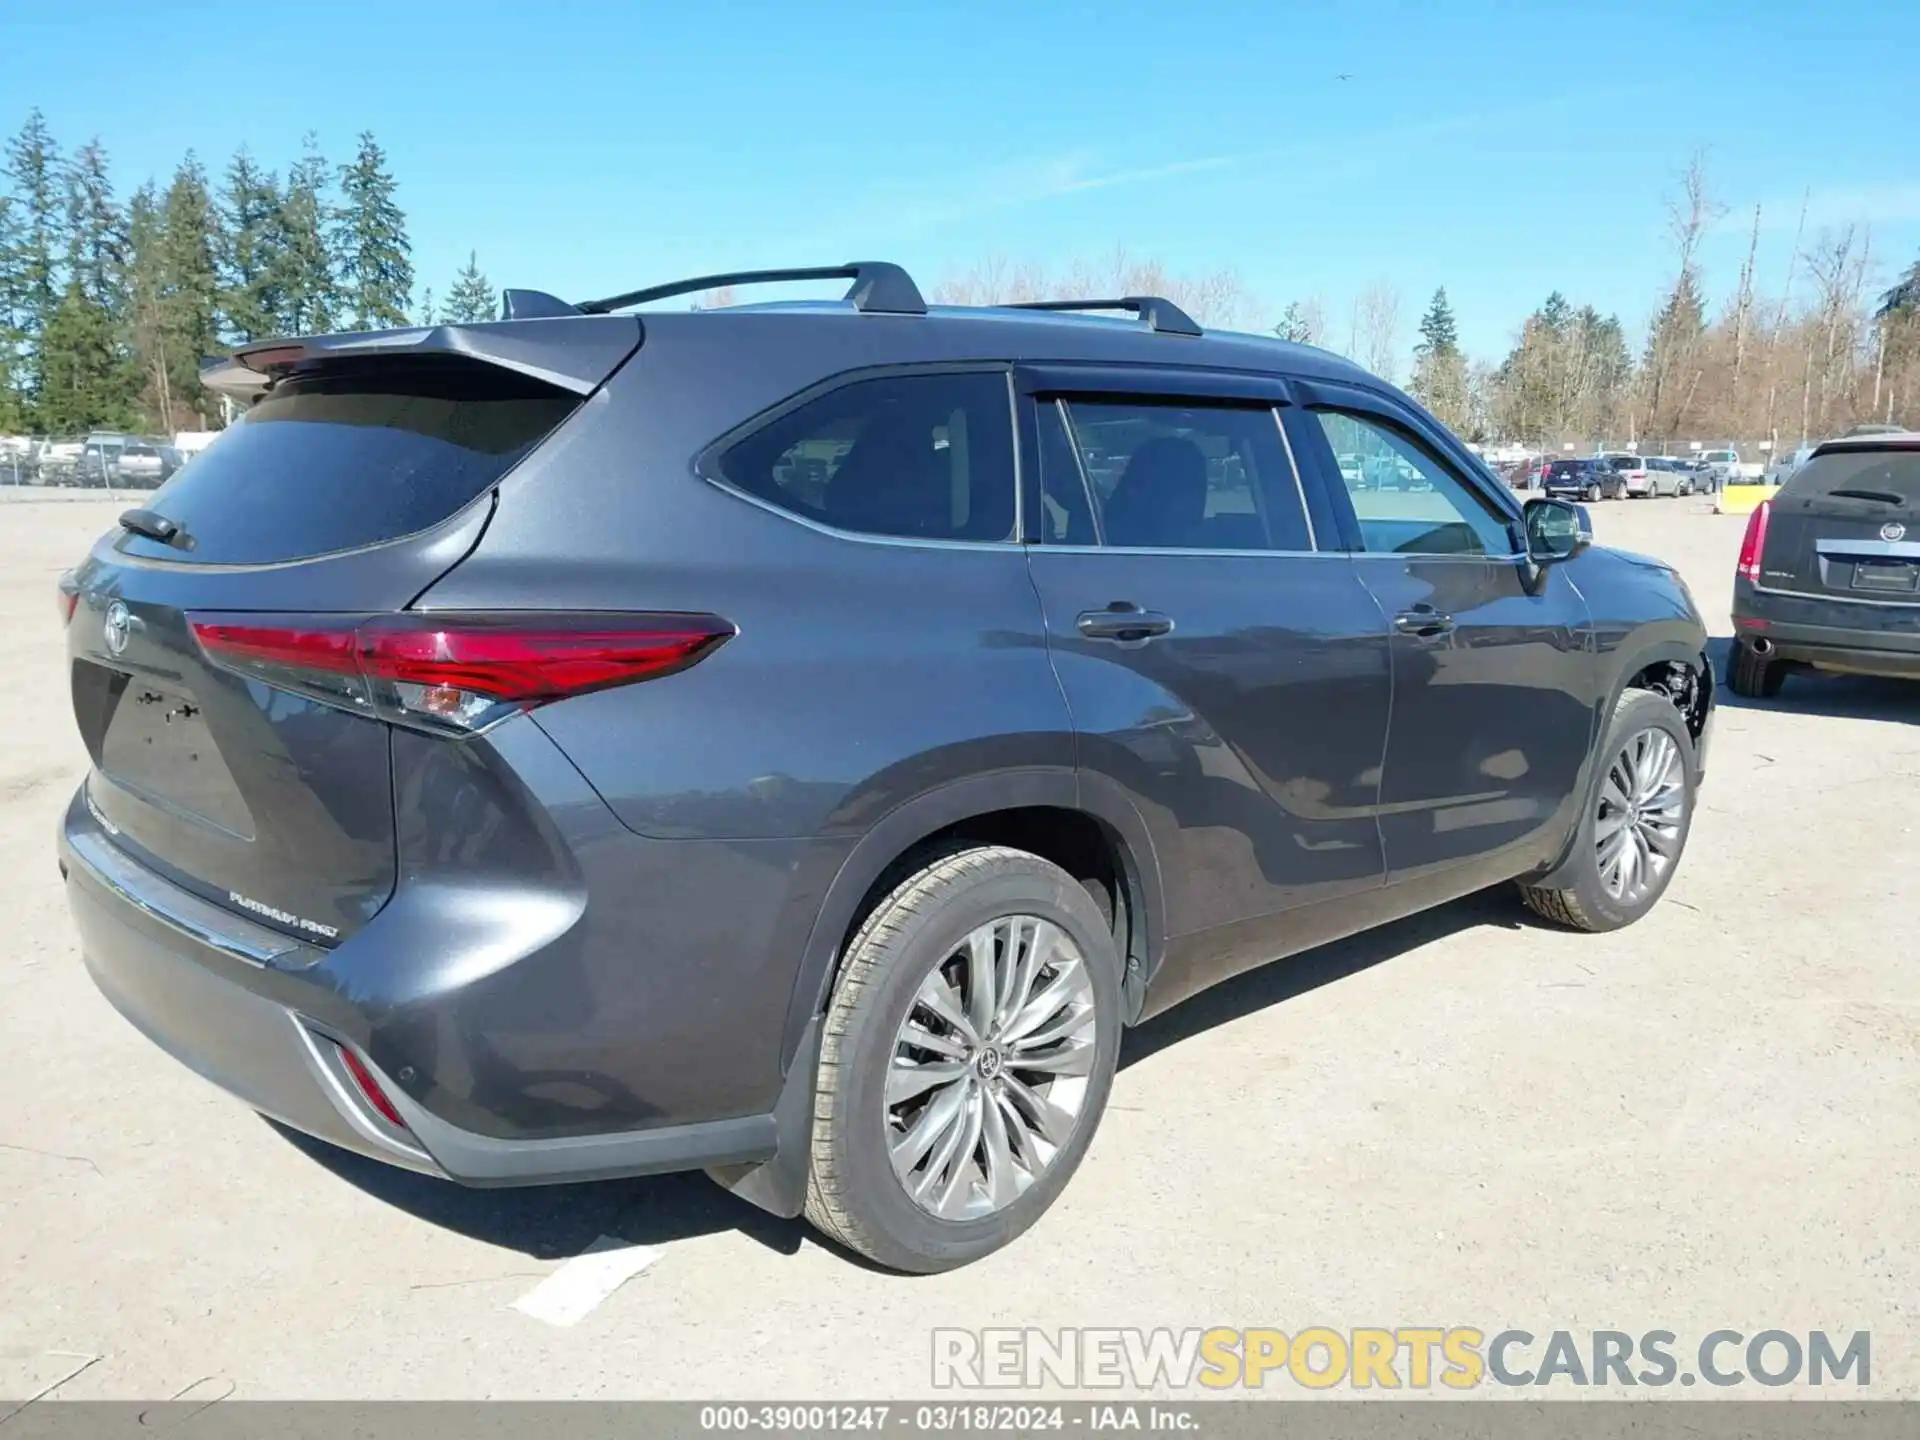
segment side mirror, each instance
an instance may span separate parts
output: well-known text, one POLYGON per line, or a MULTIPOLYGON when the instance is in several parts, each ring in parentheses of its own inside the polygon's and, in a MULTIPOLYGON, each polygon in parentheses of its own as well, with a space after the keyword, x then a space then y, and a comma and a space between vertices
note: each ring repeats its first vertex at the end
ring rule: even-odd
POLYGON ((1580 554, 1592 541, 1591 521, 1584 507, 1562 500, 1550 498, 1536 498, 1526 502, 1523 512, 1528 557, 1538 566, 1567 561, 1580 554))

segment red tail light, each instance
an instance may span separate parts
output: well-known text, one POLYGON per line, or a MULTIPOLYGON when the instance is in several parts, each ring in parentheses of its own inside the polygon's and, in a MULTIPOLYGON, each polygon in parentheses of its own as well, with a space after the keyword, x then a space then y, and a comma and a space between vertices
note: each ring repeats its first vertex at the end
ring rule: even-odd
POLYGON ((735 632, 732 626, 712 615, 563 615, 529 612, 482 615, 403 614, 368 618, 219 615, 190 616, 195 638, 209 658, 223 667, 334 704, 427 729, 470 734, 515 711, 585 692, 670 674, 697 662, 735 632))
POLYGON ((70 623, 76 611, 79 597, 77 588, 73 583, 71 570, 60 576, 56 588, 58 612, 63 627, 70 623))
POLYGON ((1763 501, 1750 515, 1743 537, 1736 568, 1738 574, 1756 583, 1760 580, 1762 556, 1765 548, 1771 501, 1763 501))

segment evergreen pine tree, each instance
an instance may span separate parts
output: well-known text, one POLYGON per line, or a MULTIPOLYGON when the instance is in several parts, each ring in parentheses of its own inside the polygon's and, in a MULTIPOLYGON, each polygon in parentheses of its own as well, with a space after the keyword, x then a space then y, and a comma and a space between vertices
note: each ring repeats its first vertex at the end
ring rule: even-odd
POLYGON ((45 429, 36 414, 41 383, 38 349, 62 292, 58 268, 65 215, 58 150, 41 112, 36 108, 7 148, 6 173, 13 185, 15 241, 11 263, 16 311, 14 322, 19 336, 16 382, 26 423, 32 428, 45 429))
POLYGON ((25 336, 20 326, 23 296, 18 228, 13 198, 8 194, 0 191, 0 433, 13 433, 27 428, 24 398, 20 388, 25 336))
POLYGON ((278 332, 281 304, 275 288, 275 253, 281 199, 276 175, 258 165, 244 147, 230 161, 221 198, 219 263, 223 328, 228 338, 237 344, 268 337, 278 332))
POLYGON ((113 195, 106 152, 97 139, 78 150, 66 174, 67 221, 66 262, 69 284, 56 313, 60 343, 76 348, 56 357, 55 325, 43 339, 43 362, 50 372, 57 369, 66 375, 71 408, 60 429, 126 425, 132 421, 138 384, 128 344, 125 285, 127 265, 125 218, 113 195))
POLYGON ((470 252, 469 262, 457 274, 443 305, 442 322, 456 324, 490 321, 498 318, 499 300, 497 293, 477 265, 477 252, 470 252))
POLYGON ((1437 290, 1418 327, 1421 340, 1415 345, 1415 370, 1409 389, 1445 424, 1462 431, 1471 424, 1466 360, 1458 344, 1457 324, 1443 287, 1437 290))
POLYGON ((273 330, 285 335, 326 333, 335 327, 339 310, 337 271, 329 240, 333 214, 328 198, 331 171, 311 133, 304 140, 302 157, 291 166, 272 228, 272 244, 267 266, 267 289, 278 307, 273 330))
POLYGON ((40 424, 51 433, 81 433, 93 428, 126 426, 133 419, 123 357, 113 319, 106 307, 89 294, 78 276, 70 280, 42 338, 39 413, 40 424))
POLYGON ((171 431, 171 381, 162 318, 164 214, 156 188, 150 180, 132 195, 127 208, 126 324, 136 373, 135 390, 147 429, 171 431))
POLYGON ((386 156, 370 132, 361 132, 356 158, 339 168, 340 206, 333 223, 332 236, 347 323, 356 330, 405 326, 411 301, 413 277, 405 218, 395 199, 396 184, 387 168, 386 156))
POLYGON ((219 279, 216 264, 217 218, 203 168, 190 151, 168 190, 162 211, 159 241, 159 321, 172 409, 165 428, 176 428, 183 418, 209 424, 219 410, 199 384, 199 362, 219 351, 218 312, 219 279))

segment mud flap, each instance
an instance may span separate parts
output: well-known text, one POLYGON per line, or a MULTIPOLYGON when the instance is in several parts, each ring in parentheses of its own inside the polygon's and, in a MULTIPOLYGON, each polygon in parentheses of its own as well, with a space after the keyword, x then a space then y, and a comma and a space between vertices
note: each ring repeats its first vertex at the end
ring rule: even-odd
POLYGON ((815 1016, 804 1029, 773 1112, 776 1129, 776 1149, 773 1157, 763 1162, 710 1168, 706 1173, 720 1185, 766 1212, 788 1220, 799 1217, 804 1208, 807 1191, 820 1036, 821 1017, 815 1016))

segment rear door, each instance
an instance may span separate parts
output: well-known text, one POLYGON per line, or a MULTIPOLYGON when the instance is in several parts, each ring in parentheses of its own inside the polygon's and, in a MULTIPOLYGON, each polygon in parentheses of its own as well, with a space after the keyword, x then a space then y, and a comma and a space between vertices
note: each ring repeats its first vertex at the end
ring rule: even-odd
POLYGON ((1920 439, 1902 439, 1832 448, 1816 455, 1791 475, 1771 502, 1759 580, 1762 587, 1828 598, 1920 607, 1920 439))
MULTIPOLYGON (((1055 667, 1074 721, 1082 773, 1125 790, 1152 830, 1166 889, 1166 933, 1173 939, 1382 885, 1384 870, 1375 812, 1389 701, 1387 642, 1383 617, 1347 555, 1315 546, 1316 525, 1332 525, 1330 508, 1311 514, 1274 410, 1286 394, 1278 380, 1130 370, 1119 376, 1053 369, 1021 372, 1030 505, 1026 530, 1031 573, 1043 605, 1055 667)), ((1264 960, 1277 951, 1254 944, 1248 951, 1264 960)))
POLYGON ((77 591, 68 629, 73 709, 94 767, 86 783, 87 808, 109 838, 137 859, 204 897, 323 944, 344 937, 379 909, 395 887, 395 841, 388 726, 377 719, 249 679, 211 662, 194 635, 194 622, 250 625, 296 635, 303 619, 400 611, 471 549, 487 522, 493 485, 581 405, 580 392, 490 364, 440 356, 323 363, 281 379, 243 418, 143 505, 181 528, 171 543, 123 530, 102 539, 70 581, 77 591))
POLYGON ((1514 511, 1447 454, 1445 442, 1409 410, 1355 387, 1317 383, 1298 387, 1305 405, 1286 414, 1300 465, 1340 485, 1327 459, 1336 450, 1389 451, 1422 473, 1427 488, 1407 493, 1334 493, 1345 506, 1341 535, 1354 551, 1359 573, 1392 627, 1393 699, 1381 794, 1381 825, 1389 881, 1398 882, 1562 835, 1592 732, 1588 611, 1564 567, 1548 567, 1531 589, 1524 576, 1514 511))

